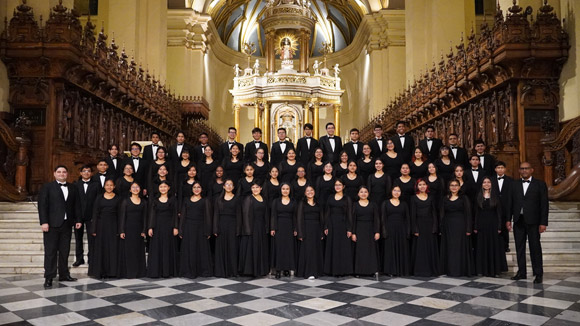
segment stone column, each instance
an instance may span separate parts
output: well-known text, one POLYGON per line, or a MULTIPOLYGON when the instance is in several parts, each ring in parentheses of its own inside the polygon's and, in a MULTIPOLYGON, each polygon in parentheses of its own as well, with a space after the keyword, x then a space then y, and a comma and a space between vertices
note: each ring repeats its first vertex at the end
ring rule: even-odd
POLYGON ((309 102, 305 102, 303 110, 304 110, 304 112, 303 125, 307 123, 310 123, 310 113, 309 102))
POLYGON ((236 128, 237 132, 236 137, 236 141, 239 142, 240 140, 240 112, 241 106, 238 104, 234 104, 234 108, 233 106, 234 112, 234 127, 236 128))
POLYGON ((254 123, 254 127, 260 128, 260 113, 259 102, 256 101, 254 105, 254 112, 255 118, 254 123))
POLYGON ((309 47, 308 49, 309 41, 309 31, 305 30, 301 30, 300 33, 300 64, 299 71, 302 72, 306 72, 308 69, 309 65, 308 61, 309 53, 309 47))
POLYGON ((263 107, 263 140, 266 144, 270 144, 270 110, 268 102, 264 102, 263 107))
POLYGON ((313 134, 314 138, 319 139, 319 126, 320 128, 319 121, 319 104, 317 101, 312 104, 314 104, 313 111, 313 122, 314 132, 313 134))
POLYGON ((267 47, 266 51, 267 59, 266 57, 267 65, 267 71, 270 72, 274 72, 275 70, 275 38, 276 32, 274 31, 269 31, 266 36, 267 40, 266 49, 267 47))
POLYGON ((334 116, 335 132, 336 135, 341 136, 340 131, 340 117, 341 105, 339 104, 335 104, 333 105, 334 109, 334 116))

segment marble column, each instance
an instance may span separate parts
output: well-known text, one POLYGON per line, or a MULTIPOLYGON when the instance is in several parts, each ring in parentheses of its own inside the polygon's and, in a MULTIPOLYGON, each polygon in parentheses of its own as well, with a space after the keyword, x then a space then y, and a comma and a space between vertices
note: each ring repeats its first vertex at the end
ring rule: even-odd
POLYGON ((341 131, 340 128, 341 124, 340 117, 341 105, 339 104, 335 104, 333 105, 334 111, 334 115, 335 133, 336 135, 341 136, 340 131, 341 131))
POLYGON ((270 110, 268 102, 264 102, 263 107, 263 140, 266 144, 270 144, 270 128, 271 130, 270 123, 270 110))
POLYGON ((255 102, 254 107, 254 127, 260 128, 260 113, 259 102, 255 102))
POLYGON ((233 106, 234 112, 234 127, 236 128, 237 132, 236 137, 236 141, 239 142, 240 140, 240 112, 241 106, 238 104, 234 104, 234 108, 233 106))
POLYGON ((303 117, 304 115, 303 121, 303 125, 307 123, 310 123, 310 111, 309 102, 305 102, 303 110, 304 110, 303 117))
POLYGON ((319 139, 319 129, 320 125, 319 124, 319 104, 318 102, 314 102, 313 113, 313 122, 314 132, 313 134, 314 138, 319 139))

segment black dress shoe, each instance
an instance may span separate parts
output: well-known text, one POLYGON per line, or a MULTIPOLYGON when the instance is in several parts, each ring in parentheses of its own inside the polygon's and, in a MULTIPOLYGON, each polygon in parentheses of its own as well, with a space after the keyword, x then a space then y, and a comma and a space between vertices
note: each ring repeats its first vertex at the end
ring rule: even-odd
POLYGON ((285 277, 289 277, 290 275, 290 271, 284 271, 284 275, 285 277))
POLYGON ((524 275, 522 275, 518 273, 512 277, 511 276, 511 280, 517 280, 515 281, 520 280, 526 279, 528 278, 524 275))
POLYGON ((538 284, 542 284, 543 282, 543 276, 541 275, 537 275, 534 280, 533 283, 538 284))
POLYGON ((59 278, 59 281, 63 281, 72 282, 77 280, 77 278, 74 278, 69 275, 62 277, 59 278))
POLYGON ((279 279, 280 277, 281 279, 281 272, 280 271, 276 271, 275 276, 275 278, 279 279))
POLYGON ((511 249, 510 248, 506 248, 505 251, 506 252, 511 252, 511 249))
POLYGON ((44 288, 51 288, 52 286, 53 281, 52 278, 47 278, 45 279, 44 288))
POLYGON ((86 263, 85 262, 84 260, 78 260, 76 261, 72 264, 73 267, 77 267, 86 263))

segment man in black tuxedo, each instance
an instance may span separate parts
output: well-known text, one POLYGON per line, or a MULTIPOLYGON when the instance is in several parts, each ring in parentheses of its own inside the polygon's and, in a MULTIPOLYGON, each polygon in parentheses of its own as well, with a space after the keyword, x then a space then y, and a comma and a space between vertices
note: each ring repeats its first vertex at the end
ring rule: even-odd
POLYGON ((535 276, 534 283, 538 284, 543 282, 543 274, 542 251, 540 240, 540 234, 546 231, 548 223, 549 206, 547 188, 545 182, 531 177, 534 171, 529 162, 522 162, 519 167, 521 179, 514 181, 512 192, 512 208, 510 221, 506 222, 506 227, 510 232, 512 229, 512 218, 513 220, 513 229, 517 255, 518 271, 512 278, 514 280, 526 279, 526 237, 530 248, 530 256, 532 264, 533 273, 535 276))
POLYGON ((376 137, 369 141, 369 145, 371 149, 371 156, 374 158, 378 158, 382 156, 382 154, 386 153, 387 151, 386 144, 387 140, 383 136, 383 130, 381 125, 378 124, 374 126, 374 130, 373 131, 376 137))
POLYGON ((185 144, 185 135, 183 131, 178 131, 176 138, 176 144, 172 145, 168 148, 168 158, 171 162, 172 167, 176 168, 180 164, 181 160, 181 154, 183 150, 185 150, 190 153, 191 149, 189 145, 185 144))
POLYGON ((334 164, 338 163, 340 154, 343 149, 342 142, 340 137, 335 135, 335 125, 331 122, 327 122, 326 127, 327 135, 320 137, 319 142, 320 146, 323 151, 325 161, 328 161, 334 164))
POLYGON ((505 174, 506 170, 506 164, 502 161, 498 161, 495 168, 496 176, 492 180, 492 185, 494 193, 498 194, 502 205, 502 228, 500 236, 501 236, 504 242, 505 252, 509 252, 509 233, 506 227, 506 222, 510 221, 511 210, 512 191, 514 179, 510 177, 505 174))
POLYGON ((155 132, 152 132, 150 137, 152 144, 148 145, 145 146, 143 150, 143 160, 150 162, 156 160, 156 154, 157 150, 160 146, 159 141, 160 143, 160 138, 159 133, 154 131, 155 132))
POLYGON ((202 132, 199 136, 198 141, 199 139, 199 145, 195 146, 193 152, 193 159, 196 165, 205 155, 205 148, 207 147, 209 140, 208 134, 204 132, 202 132))
POLYGON ((441 139, 435 138, 434 137, 435 130, 434 126, 430 125, 426 128, 425 134, 425 138, 419 142, 419 146, 425 155, 426 154, 428 156, 429 162, 433 162, 439 158, 439 150, 443 144, 441 139))
POLYGON ((133 175, 134 181, 138 183, 140 186, 144 195, 147 195, 147 186, 148 166, 148 161, 140 157, 141 150, 142 146, 138 143, 132 143, 130 150, 131 156, 124 159, 122 163, 123 166, 130 164, 133 168, 133 175))
POLYGON ((309 162, 314 156, 315 149, 319 147, 319 141, 312 137, 313 131, 313 125, 309 123, 305 123, 303 130, 304 132, 304 137, 300 138, 297 142, 296 150, 297 154, 297 160, 301 162, 305 168, 309 162))
POLYGON ((350 161, 358 161, 363 155, 362 151, 363 143, 359 141, 359 130, 355 128, 350 130, 350 141, 344 145, 343 149, 347 154, 350 161))
POLYGON ((229 127, 228 130, 228 136, 227 141, 220 145, 220 148, 218 152, 218 161, 221 162, 230 155, 230 150, 232 145, 237 144, 240 150, 239 157, 242 158, 244 157, 244 146, 240 143, 236 141, 237 129, 234 127, 229 127))
POLYGON ((490 154, 485 153, 486 147, 485 143, 483 140, 479 139, 480 140, 476 140, 474 150, 479 157, 480 159, 480 168, 484 169, 488 175, 492 175, 494 173, 495 163, 495 157, 490 154))
POLYGON ((468 154, 466 149, 459 146, 459 139, 457 133, 451 133, 448 138, 448 140, 450 151, 450 157, 455 165, 456 164, 461 165, 465 168, 469 166, 469 162, 468 154))
POLYGON ((54 173, 55 181, 44 184, 39 193, 38 198, 38 209, 41 228, 43 232, 44 246, 44 267, 45 271, 44 275, 45 279, 44 287, 48 288, 52 287, 52 280, 56 276, 58 267, 59 281, 75 281, 76 279, 71 277, 68 267, 68 259, 70 251, 70 245, 73 225, 77 228, 81 228, 81 203, 78 197, 78 193, 77 188, 73 185, 66 182, 68 175, 68 169, 64 166, 60 165, 55 168, 54 173))
POLYGON ((414 141, 413 137, 407 134, 406 133, 406 123, 403 121, 398 121, 396 125, 396 135, 391 138, 395 146, 395 152, 401 155, 402 163, 408 163, 410 162, 415 148, 414 141))
POLYGON ((294 144, 286 139, 286 130, 283 128, 278 128, 277 132, 279 140, 272 144, 271 151, 270 160, 271 166, 278 166, 286 157, 287 153, 290 149, 294 150, 294 144))
POLYGON ((261 141, 262 135, 262 129, 255 127, 252 132, 253 141, 247 143, 245 147, 245 161, 249 163, 255 161, 255 154, 258 148, 262 148, 264 151, 264 161, 268 162, 269 160, 268 145, 261 141))
POLYGON ((104 187, 105 181, 110 180, 108 179, 113 179, 111 175, 107 173, 108 167, 108 163, 107 165, 106 159, 102 159, 98 161, 97 166, 97 173, 95 173, 92 177, 93 181, 97 182, 99 193, 104 193, 104 187))
POLYGON ((111 144, 113 145, 109 145, 108 150, 109 155, 105 158, 105 162, 106 160, 108 166, 107 173, 113 180, 115 180, 122 175, 122 168, 121 163, 122 159, 119 154, 119 147, 115 144, 111 144))
MULTIPOLYGON (((77 267, 85 263, 84 256, 84 250, 83 239, 85 227, 88 229, 91 224, 93 204, 99 192, 99 186, 95 181, 91 179, 93 171, 91 165, 82 165, 80 173, 80 177, 74 184, 78 193, 81 207, 81 227, 75 229, 75 254, 76 258, 73 267, 77 267)), ((89 263, 91 262, 91 258, 94 241, 94 237, 88 235, 88 252, 87 254, 89 263)))
POLYGON ((470 166, 464 169, 464 177, 463 177, 465 184, 465 194, 470 198, 472 207, 475 207, 477 194, 481 189, 483 178, 487 175, 485 171, 479 168, 479 157, 474 154, 469 158, 470 166))

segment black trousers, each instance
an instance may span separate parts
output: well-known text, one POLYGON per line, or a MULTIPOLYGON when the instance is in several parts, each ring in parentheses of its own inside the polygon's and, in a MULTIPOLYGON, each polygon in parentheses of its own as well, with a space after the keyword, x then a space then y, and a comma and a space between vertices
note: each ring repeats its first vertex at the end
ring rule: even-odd
POLYGON ((505 219, 502 223, 501 233, 500 236, 503 241, 505 251, 506 250, 509 248, 509 232, 506 227, 506 224, 505 219))
POLYGON ((524 216, 520 216, 519 220, 513 226, 516 249, 518 268, 518 274, 525 276, 526 274, 526 238, 528 242, 530 250, 530 255, 533 273, 536 276, 542 276, 543 274, 542 250, 540 241, 539 224, 526 224, 524 220, 524 216))
POLYGON ((92 251, 94 243, 94 238, 89 233, 89 229, 92 221, 86 221, 82 223, 81 228, 77 229, 74 229, 75 239, 75 253, 76 261, 84 261, 84 245, 83 240, 86 228, 87 233, 88 245, 88 250, 87 254, 88 260, 90 263, 92 251))
POLYGON ((57 274, 57 266, 58 268, 58 273, 60 277, 65 277, 70 275, 68 267, 68 259, 70 251, 70 245, 72 234, 72 224, 66 220, 61 227, 49 227, 49 231, 43 233, 44 247, 44 265, 45 273, 43 277, 53 279, 57 274))

